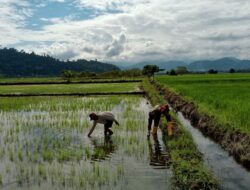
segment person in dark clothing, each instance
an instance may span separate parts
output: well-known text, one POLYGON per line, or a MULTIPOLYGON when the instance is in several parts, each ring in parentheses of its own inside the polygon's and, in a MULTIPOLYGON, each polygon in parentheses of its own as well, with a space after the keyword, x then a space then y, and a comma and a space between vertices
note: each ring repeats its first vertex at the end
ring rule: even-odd
POLYGON ((98 123, 103 124, 104 124, 104 135, 107 136, 108 134, 111 135, 113 134, 113 132, 110 128, 112 127, 114 121, 118 126, 119 124, 117 120, 116 120, 114 115, 110 112, 104 112, 100 114, 92 113, 89 115, 90 119, 93 120, 93 125, 88 134, 88 137, 90 137, 95 128, 98 123))
POLYGON ((154 135, 158 134, 157 133, 157 131, 161 116, 164 115, 167 121, 169 122, 171 121, 171 117, 169 113, 170 109, 169 111, 169 106, 167 105, 159 105, 155 106, 149 113, 148 124, 148 132, 147 136, 149 137, 150 135, 152 123, 154 120, 154 125, 152 133, 154 135))

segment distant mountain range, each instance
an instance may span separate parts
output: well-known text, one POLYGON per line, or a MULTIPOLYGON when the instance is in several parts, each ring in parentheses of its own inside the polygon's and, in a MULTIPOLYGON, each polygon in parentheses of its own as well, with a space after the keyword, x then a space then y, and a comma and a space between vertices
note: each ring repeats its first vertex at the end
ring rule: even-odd
POLYGON ((211 61, 207 60, 199 61, 194 62, 188 65, 187 67, 189 71, 207 71, 211 69, 213 69, 219 71, 229 71, 230 69, 241 70, 246 70, 250 69, 250 60, 241 60, 234 58, 224 58, 220 59, 211 61))
MULTIPOLYGON (((232 68, 236 70, 250 70, 250 60, 241 60, 234 58, 221 58, 223 59, 211 60, 204 60, 188 63, 180 61, 159 61, 143 62, 137 63, 133 65, 126 68, 127 69, 138 68, 142 69, 145 65, 153 64, 154 65, 158 65, 160 69, 170 70, 172 69, 176 69, 176 67, 181 66, 186 66, 189 71, 207 71, 211 69, 213 69, 219 71, 228 71, 232 68)), ((124 69, 124 68, 125 67, 121 68, 124 69)))
POLYGON ((230 69, 241 70, 246 70, 250 71, 250 60, 241 60, 234 58, 225 58, 214 60, 205 60, 197 61, 189 63, 182 61, 158 61, 146 61, 135 64, 131 66, 126 66, 125 62, 120 68, 112 64, 109 64, 96 61, 88 61, 84 59, 73 61, 61 61, 52 57, 47 55, 41 56, 34 53, 27 53, 23 51, 18 51, 13 48, 8 49, 4 48, 0 50, 0 74, 9 77, 17 77, 40 76, 58 76, 65 70, 70 70, 80 72, 88 71, 98 73, 116 70, 124 70, 136 68, 142 69, 146 65, 158 65, 160 69, 168 70, 175 69, 179 66, 186 66, 189 71, 198 72, 205 72, 211 69, 219 71, 229 71, 230 69))
POLYGON ((96 61, 88 61, 83 59, 74 61, 61 61, 52 57, 47 55, 41 56, 34 53, 27 53, 23 51, 18 51, 12 48, 10 49, 5 48, 0 50, 0 74, 9 77, 17 77, 40 76, 58 76, 65 70, 70 70, 80 72, 86 71, 98 73, 116 70, 120 70, 118 67, 111 64, 104 63, 96 61))

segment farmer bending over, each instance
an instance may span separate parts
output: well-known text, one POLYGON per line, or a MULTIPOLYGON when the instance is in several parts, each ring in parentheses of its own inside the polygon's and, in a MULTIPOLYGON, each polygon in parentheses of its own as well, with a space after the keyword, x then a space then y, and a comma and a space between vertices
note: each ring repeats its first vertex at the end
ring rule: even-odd
POLYGON ((94 130, 97 124, 97 123, 104 124, 104 135, 107 136, 108 134, 111 135, 113 134, 112 130, 110 129, 112 126, 113 122, 114 122, 118 125, 119 125, 118 121, 117 121, 112 113, 108 112, 104 112, 100 114, 93 113, 89 114, 90 120, 93 120, 93 125, 88 134, 88 137, 90 137, 90 136, 94 130))
POLYGON ((169 113, 169 109, 168 105, 158 105, 154 107, 153 110, 149 112, 148 125, 148 135, 147 135, 149 138, 151 129, 152 121, 154 121, 154 125, 152 133, 154 135, 158 134, 157 133, 157 131, 160 120, 162 114, 167 118, 165 119, 169 122, 168 123, 171 121, 171 117, 169 113))

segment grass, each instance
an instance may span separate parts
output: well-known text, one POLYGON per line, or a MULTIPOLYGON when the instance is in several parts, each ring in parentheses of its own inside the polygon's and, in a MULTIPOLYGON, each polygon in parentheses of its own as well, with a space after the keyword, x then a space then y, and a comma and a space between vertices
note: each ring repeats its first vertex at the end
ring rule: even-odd
POLYGON ((115 83, 111 84, 105 83, 103 84, 65 84, 57 85, 59 84, 47 85, 13 85, 1 86, 0 90, 0 94, 37 94, 41 93, 45 94, 62 93, 88 93, 109 92, 125 92, 132 91, 136 90, 139 83, 115 83))
POLYGON ((28 82, 26 83, 33 82, 61 82, 65 81, 61 78, 57 77, 43 77, 37 78, 39 77, 32 78, 26 77, 28 78, 0 78, 0 83, 17 83, 17 82, 19 83, 26 82, 24 83, 28 82))
MULTIPOLYGON (((181 189, 218 189, 218 182, 210 171, 203 165, 203 161, 201 153, 198 150, 195 144, 192 139, 191 135, 184 128, 184 127, 179 124, 179 132, 171 138, 165 136, 166 147, 167 146, 170 153, 172 165, 173 166, 174 178, 178 187, 181 189)), ((153 105, 161 104, 162 103, 166 103, 163 98, 163 96, 159 95, 155 88, 146 79, 143 83, 143 87, 147 94, 153 105)), ((175 115, 171 113, 172 117, 176 120, 175 115)), ((166 126, 166 122, 163 122, 163 126, 166 126)), ((166 132, 162 133, 166 135, 166 132)))
POLYGON ((156 77, 157 82, 164 85, 171 90, 185 97, 185 98, 194 102, 198 105, 200 113, 201 112, 207 113, 212 116, 221 124, 228 130, 234 131, 235 130, 239 130, 244 133, 250 135, 250 122, 249 118, 250 112, 250 103, 249 99, 250 95, 250 74, 218 74, 216 75, 186 75, 173 77, 167 76, 160 76, 156 77))

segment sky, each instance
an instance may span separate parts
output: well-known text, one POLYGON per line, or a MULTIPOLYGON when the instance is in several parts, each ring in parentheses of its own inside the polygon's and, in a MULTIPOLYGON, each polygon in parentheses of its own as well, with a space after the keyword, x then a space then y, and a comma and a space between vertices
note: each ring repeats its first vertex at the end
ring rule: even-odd
POLYGON ((14 48, 43 55, 47 54, 62 60, 87 59, 95 59, 106 62, 125 63, 131 63, 143 61, 158 60, 181 60, 186 61, 190 60, 213 59, 225 57, 235 57, 241 59, 250 59, 250 0, 0 0, 0 47, 14 48))

